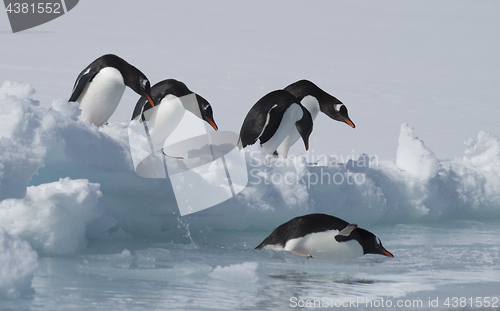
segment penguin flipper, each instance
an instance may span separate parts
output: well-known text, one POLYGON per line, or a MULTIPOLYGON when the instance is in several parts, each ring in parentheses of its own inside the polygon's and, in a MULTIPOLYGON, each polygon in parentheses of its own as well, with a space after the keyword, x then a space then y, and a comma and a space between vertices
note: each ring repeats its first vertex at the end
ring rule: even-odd
POLYGON ((270 140, 279 128, 281 121, 283 117, 283 111, 275 108, 279 107, 275 104, 270 110, 268 113, 268 120, 264 126, 264 127, 260 136, 259 135, 260 143, 263 144, 270 140))
POLYGON ((340 231, 338 235, 347 236, 349 236, 353 230, 357 228, 357 224, 350 224, 346 227, 341 231, 340 231))
POLYGON ((148 100, 146 96, 141 96, 141 97, 136 104, 133 113, 131 120, 136 120, 140 116, 147 110, 153 107, 151 105, 148 100))
POLYGON ((240 132, 239 138, 239 142, 242 149, 249 145, 253 145, 259 138, 265 125, 264 121, 260 118, 255 116, 257 110, 255 106, 254 106, 247 115, 242 125, 240 132))
POLYGON ((253 145, 262 135, 270 121, 270 117, 269 112, 273 110, 277 105, 270 107, 262 106, 254 106, 247 115, 241 127, 239 139, 241 143, 241 147, 244 148, 249 145, 253 145), (260 117, 260 116, 266 113, 266 119, 260 117))
POLYGON ((72 93, 70 97, 69 102, 76 102, 77 100, 80 96, 86 86, 94 77, 97 73, 96 71, 91 70, 91 68, 86 68, 78 77, 75 83, 72 93))

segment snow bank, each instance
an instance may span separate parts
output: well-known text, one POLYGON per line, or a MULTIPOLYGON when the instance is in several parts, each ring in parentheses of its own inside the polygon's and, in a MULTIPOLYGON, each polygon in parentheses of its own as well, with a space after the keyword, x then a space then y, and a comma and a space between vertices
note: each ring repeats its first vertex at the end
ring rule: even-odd
POLYGON ((254 154, 248 162, 250 174, 248 186, 237 199, 247 207, 261 212, 260 216, 271 216, 286 215, 283 219, 306 213, 321 212, 332 214, 352 222, 367 224, 424 221, 459 218, 500 218, 500 140, 497 136, 483 132, 479 133, 477 141, 473 140, 469 142, 463 159, 439 160, 431 150, 426 147, 423 141, 414 136, 411 126, 402 124, 396 162, 382 162, 375 156, 362 154, 344 163, 338 161, 339 157, 333 156, 316 157, 312 159, 305 156, 285 160, 275 159, 271 161, 271 165, 263 165, 255 151, 251 150, 254 154))
POLYGON ((22 294, 30 291, 34 270, 38 267, 37 254, 30 246, 29 243, 9 234, 2 228, 0 228, 0 297, 15 298, 19 297, 22 294))
POLYGON ((432 178, 436 176, 438 168, 439 162, 437 158, 431 150, 424 145, 424 142, 413 135, 413 128, 403 123, 399 138, 399 146, 397 150, 397 156, 396 165, 400 170, 405 171, 408 175, 424 182, 428 182, 432 178))
POLYGON ((41 119, 39 114, 40 108, 37 101, 32 100, 31 96, 36 92, 30 85, 9 82, 5 82, 0 88, 0 196, 0 200, 6 198, 22 198, 26 193, 26 187, 32 175, 36 173, 39 168, 43 166, 43 161, 46 151, 43 145, 39 143, 39 138, 36 131, 41 125, 41 119))
POLYGON ((190 242, 187 236, 201 234, 206 229, 234 229, 261 228, 269 230, 295 216, 316 212, 328 213, 367 228, 371 225, 387 223, 402 223, 460 218, 475 219, 500 218, 500 139, 492 134, 481 132, 476 140, 469 140, 463 159, 438 159, 422 140, 416 137, 412 128, 404 123, 401 128, 396 162, 380 162, 376 155, 359 154, 343 160, 338 155, 292 155, 287 159, 274 159, 268 164, 260 146, 251 146, 245 150, 249 181, 246 188, 233 198, 203 211, 180 218, 170 179, 151 179, 139 177, 134 171, 128 140, 127 123, 112 123, 100 128, 77 120, 78 112, 77 105, 61 100, 55 101, 50 109, 42 108, 32 97, 35 91, 29 85, 5 82, 0 90, 0 226, 30 242, 35 249, 49 253, 70 253, 85 248, 87 241, 93 238, 115 239, 158 236, 168 242, 190 242))
POLYGON ((101 195, 99 185, 90 183, 84 179, 74 180, 67 178, 55 182, 28 187, 26 196, 22 199, 7 199, 0 202, 0 227, 4 228, 9 232, 29 241, 35 249, 48 253, 70 253, 85 248, 87 242, 85 236, 86 225, 104 214, 104 210, 98 203, 98 199, 101 195))
MULTIPOLYGON (((85 165, 93 165, 102 168, 123 169, 131 166, 126 152, 120 157, 109 159, 104 150, 127 149, 110 136, 102 133, 96 128, 77 120, 78 110, 76 104, 59 101, 55 102, 51 109, 41 108, 32 97, 35 91, 30 85, 17 83, 6 82, 0 88, 0 227, 4 227, 9 233, 17 235, 30 242, 35 249, 49 253, 69 253, 84 248, 87 242, 86 236, 87 225, 91 225, 95 232, 87 232, 90 235, 98 235, 114 225, 114 220, 108 216, 104 216, 104 209, 99 205, 98 198, 102 195, 99 189, 99 184, 91 183, 85 179, 71 180, 69 172, 61 172, 61 168, 68 166, 78 166, 72 171, 85 170, 85 165), (54 163, 57 169, 46 172, 40 184, 28 187, 33 177, 48 163, 54 163)), ((113 126, 106 130, 113 132, 113 126)))

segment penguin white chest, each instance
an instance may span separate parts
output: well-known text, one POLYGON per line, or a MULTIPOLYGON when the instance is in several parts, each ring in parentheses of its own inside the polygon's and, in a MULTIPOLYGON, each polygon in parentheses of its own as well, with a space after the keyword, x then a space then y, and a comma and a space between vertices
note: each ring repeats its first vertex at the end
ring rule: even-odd
POLYGON ((162 99, 160 103, 156 105, 153 109, 149 124, 150 134, 157 145, 161 148, 170 134, 174 131, 181 121, 186 111, 181 101, 178 97, 169 94, 162 99))
POLYGON ((362 246, 355 240, 351 240, 344 242, 337 242, 334 237, 340 232, 337 230, 330 230, 323 232, 317 232, 305 235, 304 237, 297 238, 289 240, 285 245, 284 250, 289 251, 294 251, 303 254, 309 254, 315 257, 326 257, 349 258, 362 256, 364 254, 362 246))
MULTIPOLYGON (((286 157, 290 148, 300 137, 300 135, 297 130, 296 127, 292 127, 292 128, 286 137, 276 150, 279 156, 286 157)), ((302 99, 301 103, 311 114, 313 121, 317 116, 320 110, 319 102, 314 96, 308 95, 302 99)))
POLYGON ((81 95, 77 100, 80 104, 79 107, 81 111, 79 118, 80 120, 90 122, 98 126, 104 124, 110 117, 116 109, 122 97, 125 90, 125 86, 123 78, 121 74, 117 69, 111 67, 107 67, 102 69, 94 76, 93 80, 86 85, 81 95))
POLYGON ((274 152, 287 136, 291 129, 295 127, 295 123, 303 117, 303 113, 302 109, 299 105, 294 103, 287 109, 283 115, 282 119, 278 128, 271 138, 267 142, 261 145, 266 149, 267 154, 271 154, 274 152))
POLYGON ((307 96, 306 96, 301 100, 301 104, 309 111, 313 120, 316 118, 320 110, 320 107, 319 102, 316 97, 309 95, 307 96))

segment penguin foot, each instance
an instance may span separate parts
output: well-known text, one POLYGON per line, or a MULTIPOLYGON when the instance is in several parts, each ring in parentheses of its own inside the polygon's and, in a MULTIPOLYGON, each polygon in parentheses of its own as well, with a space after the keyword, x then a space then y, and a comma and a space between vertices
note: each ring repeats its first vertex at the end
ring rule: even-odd
POLYGON ((266 164, 269 165, 270 163, 270 161, 273 156, 271 155, 266 155, 265 158, 266 164))
POLYGON ((289 253, 293 253, 291 254, 302 256, 308 258, 313 258, 313 256, 309 254, 302 254, 297 252, 293 250, 289 253))

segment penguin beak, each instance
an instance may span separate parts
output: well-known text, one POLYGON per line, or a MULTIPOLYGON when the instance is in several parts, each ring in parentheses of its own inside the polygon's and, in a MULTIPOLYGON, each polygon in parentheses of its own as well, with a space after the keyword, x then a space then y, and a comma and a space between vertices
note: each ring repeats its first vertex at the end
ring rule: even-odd
POLYGON ((388 257, 392 257, 391 258, 395 256, 393 255, 388 251, 384 249, 381 249, 381 253, 386 256, 388 257))
POLYGON ((309 148, 309 143, 308 138, 305 142, 305 146, 306 152, 309 148))
POLYGON ((355 128, 355 126, 353 122, 349 119, 344 117, 341 118, 346 122, 344 123, 346 123, 353 128, 355 128))
POLYGON ((214 121, 207 117, 206 119, 207 121, 214 129, 215 130, 216 130, 217 132, 218 128, 214 121))
POLYGON ((155 106, 153 101, 149 95, 145 94, 144 94, 147 98, 152 107, 154 107, 155 106))

